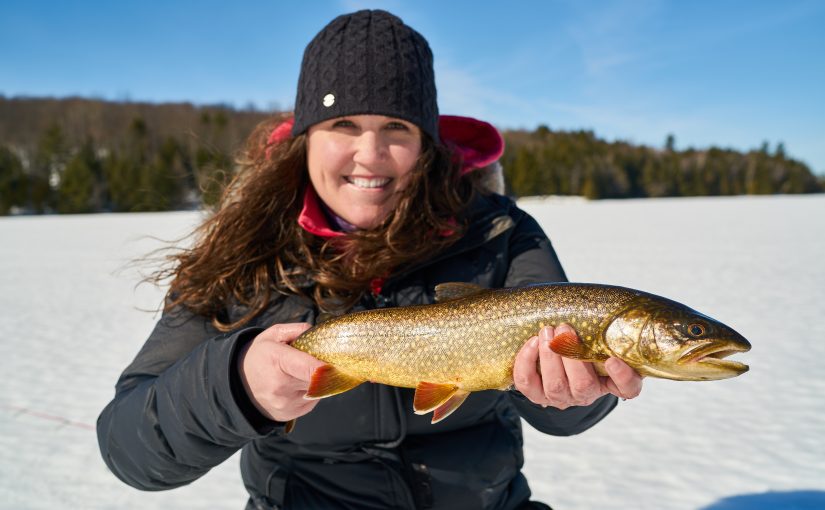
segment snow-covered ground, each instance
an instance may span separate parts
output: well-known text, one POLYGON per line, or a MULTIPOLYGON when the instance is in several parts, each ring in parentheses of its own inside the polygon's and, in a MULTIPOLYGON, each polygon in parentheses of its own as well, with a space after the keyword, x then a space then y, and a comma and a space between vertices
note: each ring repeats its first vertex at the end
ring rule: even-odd
MULTIPOLYGON (((752 352, 736 357, 751 365, 751 371, 736 379, 701 384, 647 379, 641 397, 624 403, 604 421, 579 437, 546 437, 526 426, 526 472, 536 496, 560 510, 595 509, 825 509, 825 236, 825 195, 587 202, 573 199, 524 200, 520 204, 537 217, 551 237, 571 280, 627 285, 676 299, 733 326, 753 343, 752 352)), ((125 486, 109 473, 99 456, 93 425, 99 412, 113 395, 113 383, 152 329, 156 316, 139 310, 157 306, 162 292, 145 285, 134 289, 139 277, 126 263, 160 245, 145 235, 174 240, 198 221, 198 213, 142 214, 0 218, 0 454, 0 508, 142 508, 241 508, 246 500, 235 457, 188 487, 162 493, 143 493, 125 486)))

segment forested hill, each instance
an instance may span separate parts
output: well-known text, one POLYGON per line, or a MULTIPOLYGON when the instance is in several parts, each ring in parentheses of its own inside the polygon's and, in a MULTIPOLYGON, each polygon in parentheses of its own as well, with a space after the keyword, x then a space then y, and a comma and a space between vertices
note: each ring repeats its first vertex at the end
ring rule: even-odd
MULTIPOLYGON (((190 208, 213 203, 233 163, 233 156, 255 125, 271 113, 220 106, 197 106, 187 103, 157 104, 126 102, 113 102, 76 98, 58 99, 0 98, 0 214, 35 212, 151 211, 190 208)), ((739 194, 806 193, 823 191, 823 180, 815 178, 808 167, 786 155, 781 145, 745 153, 722 149, 676 151, 672 137, 664 150, 598 139, 591 131, 563 132, 541 127, 534 132, 504 131, 507 147, 502 159, 509 193, 515 196, 556 194, 579 195, 596 198, 739 194)))
POLYGON ((772 148, 764 141, 759 149, 746 152, 720 148, 676 150, 673 135, 663 136, 664 150, 621 142, 607 142, 598 138, 592 131, 556 132, 541 126, 535 132, 504 132, 508 149, 502 159, 509 191, 515 196, 525 196, 546 194, 581 195, 591 198, 627 198, 640 197, 815 193, 825 191, 825 178, 814 176, 808 166, 789 157, 781 143, 772 148))
POLYGON ((0 97, 0 213, 6 214, 10 211, 42 212, 155 211, 198 207, 203 201, 214 201, 226 171, 231 171, 234 154, 257 123, 268 117, 267 113, 237 110, 223 106, 197 106, 187 103, 156 104, 127 102, 111 102, 78 98, 56 99, 9 99, 0 97))

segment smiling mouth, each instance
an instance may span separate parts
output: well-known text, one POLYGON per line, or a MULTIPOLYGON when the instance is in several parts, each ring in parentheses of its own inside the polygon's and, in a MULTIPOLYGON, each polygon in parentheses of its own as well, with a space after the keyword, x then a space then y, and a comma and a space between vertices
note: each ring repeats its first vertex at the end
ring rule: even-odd
POLYGON ((362 189, 376 189, 383 188, 392 181, 392 178, 386 177, 367 177, 345 176, 344 178, 346 182, 362 189))

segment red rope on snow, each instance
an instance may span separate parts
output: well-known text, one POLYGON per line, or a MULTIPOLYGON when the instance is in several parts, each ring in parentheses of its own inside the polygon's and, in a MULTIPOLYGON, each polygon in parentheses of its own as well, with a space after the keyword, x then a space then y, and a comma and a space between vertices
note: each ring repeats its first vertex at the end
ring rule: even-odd
POLYGON ((20 414, 25 414, 36 417, 61 423, 61 424, 75 427, 87 430, 96 430, 95 426, 86 423, 70 420, 63 417, 29 409, 24 407, 3 404, 3 407, 16 411, 20 414))

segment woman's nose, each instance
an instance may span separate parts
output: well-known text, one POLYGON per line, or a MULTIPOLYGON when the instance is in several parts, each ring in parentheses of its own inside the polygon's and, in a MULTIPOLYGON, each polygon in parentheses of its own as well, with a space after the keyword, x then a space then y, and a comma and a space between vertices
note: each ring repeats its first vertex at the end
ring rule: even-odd
POLYGON ((367 166, 380 161, 385 157, 387 149, 379 134, 371 130, 364 130, 357 138, 355 142, 355 153, 353 159, 354 162, 361 165, 367 166))

